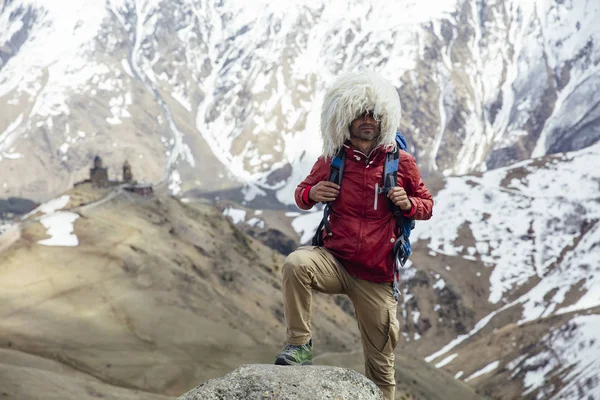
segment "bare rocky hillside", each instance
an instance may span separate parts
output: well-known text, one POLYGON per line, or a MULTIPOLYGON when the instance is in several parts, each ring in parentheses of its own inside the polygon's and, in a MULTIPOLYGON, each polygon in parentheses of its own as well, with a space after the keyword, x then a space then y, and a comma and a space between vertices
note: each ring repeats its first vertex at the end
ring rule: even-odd
MULTIPOLYGON (((250 363, 272 363, 284 339, 280 268, 283 256, 240 231, 214 207, 197 203, 190 206, 166 195, 149 198, 82 185, 36 210, 22 224, 21 238, 0 255, 0 378, 5 399, 32 399, 50 393, 65 399, 96 398, 166 398, 180 395, 206 380, 224 375, 240 365, 250 363), (73 232, 67 232, 65 221, 72 221, 73 232)), ((313 303, 315 352, 320 355, 353 352, 360 347, 356 323, 350 311, 339 298, 318 296, 313 303)), ((445 372, 434 371, 451 386, 455 384, 445 372)), ((425 364, 421 359, 406 367, 425 364)))

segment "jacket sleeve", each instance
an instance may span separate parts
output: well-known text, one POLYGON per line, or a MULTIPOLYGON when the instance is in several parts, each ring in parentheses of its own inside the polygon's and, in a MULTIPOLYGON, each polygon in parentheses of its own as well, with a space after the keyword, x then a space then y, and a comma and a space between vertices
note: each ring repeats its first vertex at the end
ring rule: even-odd
POLYGON ((330 161, 326 160, 323 157, 319 157, 308 176, 298 185, 295 191, 295 200, 298 207, 303 210, 310 210, 316 203, 309 199, 308 196, 310 189, 319 182, 322 181, 328 180, 329 177, 330 161))
POLYGON ((420 172, 413 156, 405 152, 401 152, 398 177, 398 184, 404 187, 413 206, 411 210, 404 215, 416 220, 427 220, 431 218, 433 206, 433 198, 421 178, 420 172))

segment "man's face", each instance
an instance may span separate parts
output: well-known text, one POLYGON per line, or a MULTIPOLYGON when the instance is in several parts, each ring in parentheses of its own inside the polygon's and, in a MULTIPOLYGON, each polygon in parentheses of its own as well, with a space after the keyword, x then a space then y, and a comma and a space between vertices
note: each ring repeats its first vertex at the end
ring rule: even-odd
POLYGON ((367 111, 357 118, 352 121, 350 125, 350 134, 351 138, 364 140, 369 141, 375 140, 379 137, 380 133, 380 124, 375 119, 371 111, 367 111))

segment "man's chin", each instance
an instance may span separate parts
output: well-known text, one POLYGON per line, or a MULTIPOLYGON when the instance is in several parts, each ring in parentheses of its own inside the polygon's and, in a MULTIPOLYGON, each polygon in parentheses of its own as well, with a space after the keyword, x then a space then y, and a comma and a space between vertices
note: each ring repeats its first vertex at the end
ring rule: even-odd
POLYGON ((380 135, 380 133, 373 129, 365 128, 367 129, 361 129, 354 133, 351 132, 351 138, 367 141, 372 141, 377 139, 380 135))
POLYGON ((379 134, 372 130, 368 130, 370 131, 364 131, 359 134, 359 136, 362 140, 366 140, 370 141, 374 140, 378 138, 379 134))

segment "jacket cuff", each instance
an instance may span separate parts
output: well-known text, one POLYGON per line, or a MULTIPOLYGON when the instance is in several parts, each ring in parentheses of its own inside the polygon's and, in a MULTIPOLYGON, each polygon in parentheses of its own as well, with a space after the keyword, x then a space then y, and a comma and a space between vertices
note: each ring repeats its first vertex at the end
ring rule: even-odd
POLYGON ((307 205, 312 205, 316 203, 309 199, 309 194, 312 187, 311 185, 305 187, 302 193, 302 201, 307 205))
POLYGON ((417 208, 412 200, 412 199, 409 198, 409 200, 411 203, 411 207, 410 211, 406 212, 403 212, 403 215, 406 217, 412 217, 416 212, 417 208))

